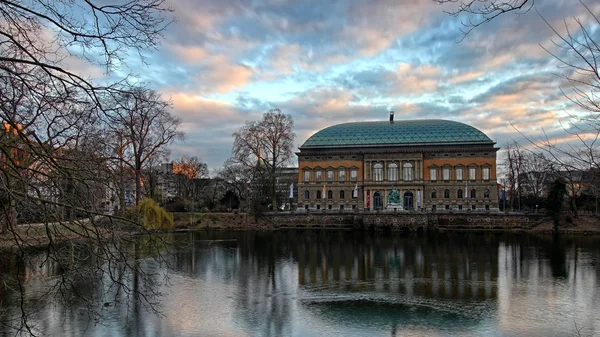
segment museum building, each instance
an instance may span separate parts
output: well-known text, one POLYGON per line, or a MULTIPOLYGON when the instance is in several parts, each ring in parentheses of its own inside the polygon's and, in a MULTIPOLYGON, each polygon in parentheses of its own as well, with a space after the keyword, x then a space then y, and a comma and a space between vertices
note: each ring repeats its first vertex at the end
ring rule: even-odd
POLYGON ((496 143, 478 129, 466 124, 450 120, 432 119, 394 121, 391 111, 389 121, 356 122, 333 125, 314 133, 298 150, 298 210, 341 210, 358 209, 400 211, 405 210, 434 211, 498 211, 498 199, 496 179, 496 143))

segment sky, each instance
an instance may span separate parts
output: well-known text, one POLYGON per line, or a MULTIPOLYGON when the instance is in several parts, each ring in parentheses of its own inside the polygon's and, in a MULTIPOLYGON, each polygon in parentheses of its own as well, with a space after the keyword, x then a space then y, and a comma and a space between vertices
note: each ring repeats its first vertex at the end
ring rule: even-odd
MULTIPOLYGON (((318 130, 334 124, 354 121, 387 120, 390 110, 395 111, 395 120, 433 118, 441 118, 467 123, 483 131, 501 147, 513 139, 520 140, 520 133, 536 136, 544 133, 560 141, 565 135, 561 128, 568 112, 577 114, 561 91, 570 92, 570 86, 559 75, 570 71, 540 46, 554 51, 555 34, 541 17, 559 32, 565 32, 565 18, 570 29, 575 29, 574 17, 579 17, 585 25, 591 21, 584 8, 573 0, 553 0, 537 1, 533 10, 521 15, 508 14, 477 28, 465 37, 461 31, 461 21, 469 17, 453 17, 443 12, 454 9, 453 4, 441 5, 429 0, 329 0, 325 1, 243 0, 167 0, 167 4, 174 9, 175 22, 166 29, 160 49, 146 53, 146 65, 133 56, 127 64, 130 71, 172 101, 174 114, 181 119, 186 141, 172 145, 171 160, 187 155, 200 157, 212 169, 219 168, 231 153, 234 132, 248 120, 259 120, 263 112, 276 107, 293 116, 296 149, 318 130)), ((594 13, 600 13, 600 2, 584 0, 594 13)))

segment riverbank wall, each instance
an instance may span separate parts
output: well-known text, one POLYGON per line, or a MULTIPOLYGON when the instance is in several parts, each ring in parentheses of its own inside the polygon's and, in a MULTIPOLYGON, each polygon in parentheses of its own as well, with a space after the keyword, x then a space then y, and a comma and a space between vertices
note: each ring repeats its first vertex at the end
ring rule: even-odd
MULTIPOLYGON (((452 213, 392 212, 325 212, 300 213, 292 212, 268 212, 255 217, 242 212, 236 213, 175 213, 175 225, 178 230, 213 229, 220 230, 266 230, 289 229, 335 229, 358 230, 399 231, 409 232, 455 230, 512 231, 523 231, 535 233, 553 233, 553 224, 550 218, 542 214, 453 212, 452 213)), ((588 235, 600 235, 600 219, 594 215, 580 216, 576 218, 565 215, 560 225, 560 232, 565 234, 588 235)))
POLYGON ((396 213, 386 212, 371 212, 367 213, 271 213, 263 214, 263 218, 275 227, 282 228, 342 228, 362 230, 420 231, 463 229, 496 230, 514 230, 518 229, 529 230, 548 220, 547 216, 535 214, 513 214, 491 213, 482 214, 462 213, 447 213, 443 214, 427 213, 416 213, 400 212, 396 213))

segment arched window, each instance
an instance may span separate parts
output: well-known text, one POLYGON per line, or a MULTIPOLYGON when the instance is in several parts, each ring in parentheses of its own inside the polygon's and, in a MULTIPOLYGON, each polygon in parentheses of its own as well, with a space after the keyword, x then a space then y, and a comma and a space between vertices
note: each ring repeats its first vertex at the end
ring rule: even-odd
POLYGON ((473 199, 477 198, 476 197, 476 191, 477 190, 473 189, 472 188, 470 197, 473 199))
POLYGON ((398 168, 397 164, 393 163, 390 163, 388 167, 388 180, 391 181, 397 181, 398 179, 398 168))
POLYGON ((307 200, 310 199, 310 193, 307 189, 304 194, 304 198, 307 200))
POLYGON ((322 181, 322 171, 320 169, 316 169, 318 170, 315 170, 315 181, 319 182, 322 181))
POLYGON ((449 199, 450 197, 450 190, 448 189, 447 188, 444 192, 444 197, 445 199, 449 199))
POLYGON ((304 182, 310 182, 311 178, 311 174, 310 170, 305 170, 304 173, 304 182))
POLYGON ((316 195, 316 199, 319 200, 322 198, 322 192, 319 190, 317 190, 316 195))
POLYGON ((339 198, 342 199, 344 199, 345 198, 345 194, 343 190, 340 190, 339 198))
POLYGON ((431 191, 431 199, 436 199, 437 197, 437 192, 435 189, 431 191))
POLYGON ((403 166, 403 179, 406 181, 412 181, 414 178, 414 168, 412 164, 410 163, 405 163, 403 166))
POLYGON ((373 165, 373 180, 376 181, 382 181, 383 179, 383 168, 382 164, 378 163, 377 163, 373 165))
POLYGON ((327 197, 329 200, 333 199, 333 191, 331 190, 330 189, 327 193, 327 197))
POLYGON ((457 193, 457 197, 458 199, 462 199, 463 197, 463 191, 462 189, 458 189, 457 193))
POLYGON ((490 193, 489 189, 485 189, 484 192, 484 198, 490 198, 490 193))

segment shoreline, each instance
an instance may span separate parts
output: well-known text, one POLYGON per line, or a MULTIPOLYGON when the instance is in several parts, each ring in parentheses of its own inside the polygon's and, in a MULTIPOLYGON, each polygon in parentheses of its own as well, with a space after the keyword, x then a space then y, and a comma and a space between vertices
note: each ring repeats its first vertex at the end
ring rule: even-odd
MULTIPOLYGON (((414 214, 405 214, 399 216, 410 216, 409 220, 413 222, 412 228, 405 224, 374 224, 362 221, 358 223, 343 221, 334 222, 331 214, 316 214, 321 216, 316 218, 314 213, 306 218, 307 222, 290 217, 295 214, 267 214, 256 219, 244 213, 175 213, 175 227, 171 229, 149 231, 149 233, 179 233, 199 231, 277 231, 281 230, 364 231, 407 233, 482 232, 505 233, 520 233, 542 235, 554 235, 552 220, 546 217, 539 217, 538 221, 525 226, 507 221, 510 225, 504 227, 494 226, 481 226, 477 223, 459 223, 442 225, 423 222, 427 215, 421 215, 420 223, 415 220, 414 214), (281 221, 281 217, 286 218, 293 221, 281 221)), ((559 234, 569 236, 600 236, 600 220, 594 216, 582 215, 572 219, 570 224, 564 218, 559 229, 559 234)), ((28 248, 43 247, 49 244, 50 240, 42 227, 21 225, 17 228, 20 244, 28 248)), ((15 241, 14 236, 10 233, 0 234, 0 249, 6 249, 19 247, 15 241)), ((73 240, 85 239, 85 237, 72 234, 68 235, 62 235, 54 236, 55 243, 66 243, 73 240)), ((147 234, 142 231, 123 231, 122 235, 133 236, 147 234)), ((368 214, 377 220, 378 214, 368 214)), ((109 237, 114 234, 107 231, 105 236, 109 237)), ((500 217, 503 221, 508 218, 500 217)))

